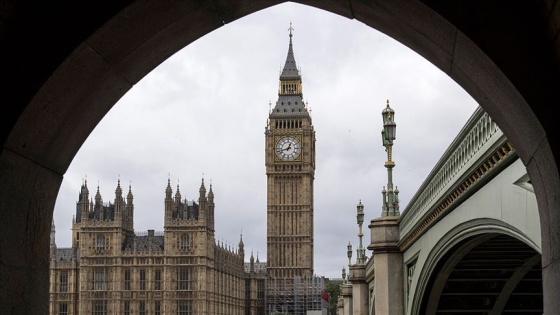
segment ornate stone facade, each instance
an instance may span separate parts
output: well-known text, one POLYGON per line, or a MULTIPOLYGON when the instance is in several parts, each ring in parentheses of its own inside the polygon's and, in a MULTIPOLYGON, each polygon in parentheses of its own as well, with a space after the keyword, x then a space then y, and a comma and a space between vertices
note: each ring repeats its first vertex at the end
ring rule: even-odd
POLYGON ((198 201, 183 199, 178 186, 174 196, 169 181, 165 190, 164 213, 164 231, 159 233, 149 230, 145 232, 135 232, 133 228, 134 208, 131 187, 125 199, 119 182, 116 189, 114 202, 104 204, 98 189, 94 198, 91 202, 86 181, 82 184, 72 228, 73 239, 71 248, 56 248, 54 224, 51 233, 50 290, 50 315, 77 314, 90 314, 94 315, 117 314, 153 315, 166 314, 190 315, 195 314, 264 314, 266 270, 251 254, 250 263, 244 264, 244 245, 241 238, 237 249, 228 248, 216 243, 214 236, 214 195, 211 185, 207 194, 203 179, 198 201))
POLYGON ((217 245, 214 238, 214 194, 210 185, 208 193, 202 179, 198 201, 182 199, 178 185, 174 195, 169 180, 165 191, 164 212, 164 231, 158 234, 152 230, 143 233, 135 232, 133 226, 134 208, 131 187, 125 197, 118 181, 114 202, 105 205, 98 190, 91 202, 86 182, 82 185, 72 229, 73 241, 71 248, 57 248, 54 239, 54 223, 51 237, 50 290, 50 315, 85 314, 99 315, 114 314, 155 315, 166 314, 189 315, 193 314, 256 315, 280 312, 301 315, 327 308, 321 296, 325 280, 313 274, 313 214, 315 158, 315 133, 310 114, 303 100, 301 75, 295 61, 292 45, 292 30, 290 26, 290 39, 287 59, 280 77, 278 101, 270 113, 265 133, 265 156, 267 184, 267 263, 255 262, 252 252, 249 263, 244 263, 244 245, 241 239, 236 250, 217 245))
POLYGON ((294 57, 292 42, 292 26, 289 27, 289 48, 284 67, 279 77, 278 99, 274 107, 270 112, 265 132, 265 154, 267 181, 267 267, 268 274, 267 291, 267 312, 271 314, 275 312, 294 314, 305 314, 309 310, 321 310, 320 293, 323 287, 323 279, 315 277, 313 271, 314 237, 313 227, 314 203, 315 144, 315 133, 310 113, 303 99, 302 78, 294 57))

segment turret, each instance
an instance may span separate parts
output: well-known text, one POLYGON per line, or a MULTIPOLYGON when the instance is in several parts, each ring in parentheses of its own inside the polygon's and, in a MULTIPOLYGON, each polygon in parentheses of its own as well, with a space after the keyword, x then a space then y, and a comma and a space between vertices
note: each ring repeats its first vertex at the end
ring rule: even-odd
POLYGON ((206 222, 206 226, 210 225, 209 221, 207 221, 208 217, 207 210, 208 212, 208 206, 207 202, 206 189, 204 183, 204 178, 202 178, 201 183, 201 185, 199 189, 199 215, 198 219, 202 222, 206 222))
POLYGON ((209 204, 213 204, 214 202, 214 194, 212 190, 212 184, 210 184, 209 189, 208 196, 208 200, 209 204))
POLYGON ((170 184, 170 180, 168 177, 168 181, 167 186, 165 192, 165 198, 164 202, 165 212, 165 219, 171 219, 172 217, 173 205, 172 194, 172 190, 170 184))
POLYGON ((179 204, 181 201, 181 195, 179 187, 179 184, 177 184, 177 187, 175 195, 175 204, 179 204))
POLYGON ((94 210, 98 210, 99 212, 99 220, 102 221, 104 220, 104 212, 102 199, 100 193, 99 184, 97 187, 97 191, 95 197, 95 206, 94 210))
POLYGON ((88 214, 87 216, 89 220, 90 213, 92 216, 94 213, 95 205, 93 201, 93 199, 91 199, 90 202, 88 214))
POLYGON ((133 230, 134 207, 133 202, 133 195, 131 191, 131 185, 129 185, 129 190, 127 196, 126 211, 125 209, 126 215, 126 222, 127 222, 126 226, 128 230, 133 230))
POLYGON ((214 194, 212 188, 212 184, 210 184, 209 188, 207 205, 206 208, 206 217, 208 224, 208 226, 210 230, 214 230, 214 220, 215 222, 214 215, 215 207, 214 198, 214 194))
POLYGON ((78 223, 88 219, 89 207, 89 191, 87 187, 87 180, 85 180, 82 184, 79 196, 77 209, 76 214, 77 220, 76 220, 78 223))
POLYGON ((206 201, 206 189, 204 183, 204 178, 202 178, 201 185, 199 191, 199 202, 202 203, 204 201, 206 201))
POLYGON ((120 179, 118 179, 118 183, 115 192, 114 208, 115 212, 115 219, 118 220, 123 220, 125 216, 125 208, 124 210, 125 204, 124 199, 122 195, 122 189, 120 185, 120 179))
POLYGON ((254 265, 255 261, 252 250, 251 252, 250 263, 250 272, 253 273, 254 271, 254 265))
POLYGON ((244 260, 244 244, 242 238, 242 233, 240 236, 240 240, 238 246, 238 253, 242 260, 244 260))

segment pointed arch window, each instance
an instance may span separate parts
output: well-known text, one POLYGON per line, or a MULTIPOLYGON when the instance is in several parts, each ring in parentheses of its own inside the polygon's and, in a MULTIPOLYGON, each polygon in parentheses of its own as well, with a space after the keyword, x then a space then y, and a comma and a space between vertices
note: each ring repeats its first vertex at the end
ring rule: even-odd
POLYGON ((188 267, 180 266, 182 267, 178 267, 177 274, 177 290, 192 290, 193 286, 192 281, 193 281, 193 277, 192 270, 188 267))
POLYGON ((105 268, 100 267, 96 267, 98 268, 93 269, 93 290, 107 290, 107 274, 105 268))
POLYGON ((131 290, 131 270, 130 268, 126 268, 124 271, 124 290, 131 290))
POLYGON ((68 292, 69 274, 68 270, 62 270, 60 273, 60 283, 59 292, 65 293, 68 292))
POLYGON ((146 290, 146 270, 144 269, 140 269, 139 286, 142 291, 146 290))
POLYGON ((180 238, 180 242, 179 249, 182 251, 188 251, 190 248, 190 241, 191 243, 190 237, 189 235, 185 233, 186 234, 182 234, 180 238))
POLYGON ((157 290, 161 290, 162 288, 162 284, 161 269, 156 269, 155 272, 154 289, 157 290))
POLYGON ((104 235, 98 235, 96 238, 96 250, 105 250, 106 248, 106 240, 104 235))

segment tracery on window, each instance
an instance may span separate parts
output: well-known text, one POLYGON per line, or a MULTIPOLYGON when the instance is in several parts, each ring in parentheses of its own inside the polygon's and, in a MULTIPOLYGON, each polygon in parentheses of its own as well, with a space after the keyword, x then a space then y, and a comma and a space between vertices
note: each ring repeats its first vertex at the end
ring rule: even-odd
POLYGON ((106 240, 104 235, 98 235, 96 238, 96 250, 105 250, 106 248, 106 240))
POLYGON ((93 270, 93 290, 107 290, 107 277, 105 268, 99 267, 94 269, 93 270))
POLYGON ((179 243, 179 250, 182 251, 188 251, 191 247, 191 239, 189 235, 185 233, 181 235, 179 243))

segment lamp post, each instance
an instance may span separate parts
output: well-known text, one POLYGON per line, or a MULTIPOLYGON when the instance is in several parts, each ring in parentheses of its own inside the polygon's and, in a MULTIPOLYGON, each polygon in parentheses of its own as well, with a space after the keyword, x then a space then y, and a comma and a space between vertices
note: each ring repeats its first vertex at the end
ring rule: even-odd
POLYGON ((351 264, 352 251, 352 246, 350 242, 349 242, 347 246, 347 254, 349 261, 349 267, 352 263, 351 264))
POLYGON ((357 213, 356 217, 357 219, 357 223, 359 227, 358 238, 359 236, 359 246, 357 250, 357 264, 364 264, 365 262, 365 250, 362 243, 363 232, 362 231, 362 227, 364 220, 364 210, 363 212, 364 207, 360 200, 358 205, 357 206, 357 213))
POLYGON ((396 124, 394 120, 394 110, 389 105, 389 100, 387 100, 386 108, 382 111, 383 125, 383 129, 381 132, 383 145, 386 149, 387 155, 387 161, 384 163, 388 173, 388 178, 387 189, 384 187, 382 192, 383 196, 382 216, 400 216, 398 200, 398 188, 394 190, 393 188, 392 175, 392 170, 395 165, 394 161, 392 159, 392 150, 393 142, 396 138, 396 124))
MULTIPOLYGON (((348 263, 349 267, 349 272, 350 270, 350 266, 352 265, 351 261, 352 255, 352 246, 350 242, 349 242, 347 246, 347 254, 349 265, 348 263)), ((350 278, 350 274, 348 274, 348 281, 350 278)))

